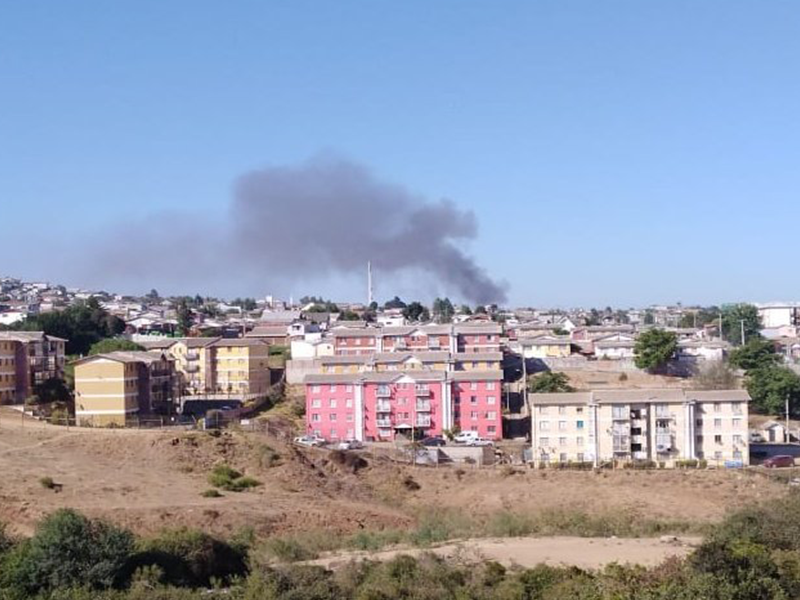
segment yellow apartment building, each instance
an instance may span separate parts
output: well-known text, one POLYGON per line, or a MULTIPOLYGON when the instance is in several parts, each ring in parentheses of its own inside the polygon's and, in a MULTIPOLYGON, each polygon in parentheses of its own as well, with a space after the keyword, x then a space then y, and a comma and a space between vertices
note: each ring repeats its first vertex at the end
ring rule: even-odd
POLYGON ((91 426, 126 426, 136 422, 143 416, 170 410, 170 406, 174 396, 175 373, 173 360, 161 352, 120 351, 86 357, 75 362, 75 405, 76 417, 79 424, 91 426))
POLYGON ((454 364, 455 370, 462 371, 469 371, 473 370, 480 371, 494 371, 502 369, 502 364, 503 356, 502 352, 467 352, 463 353, 458 353, 454 355, 454 364))
POLYGON ((214 366, 216 379, 215 391, 245 394, 262 394, 267 392, 270 386, 270 371, 268 366, 269 354, 269 345, 262 340, 251 338, 240 338, 232 339, 220 338, 209 346, 215 354, 214 366))
POLYGON ((569 338, 545 335, 520 339, 521 352, 524 358, 565 358, 570 356, 572 343, 569 338))
POLYGON ((0 337, 0 404, 10 404, 15 402, 17 386, 16 366, 16 344, 14 341, 0 337))
POLYGON ((672 467, 679 460, 705 459, 711 464, 749 465, 748 430, 748 403, 751 399, 745 390, 696 391, 664 389, 608 390, 568 393, 530 394, 533 460, 538 463, 592 462, 596 465, 605 462, 655 461, 672 467))
POLYGON ((213 392, 216 388, 216 348, 214 344, 221 338, 181 338, 173 343, 168 350, 170 354, 175 360, 176 371, 180 373, 182 392, 190 395, 208 393, 213 392))

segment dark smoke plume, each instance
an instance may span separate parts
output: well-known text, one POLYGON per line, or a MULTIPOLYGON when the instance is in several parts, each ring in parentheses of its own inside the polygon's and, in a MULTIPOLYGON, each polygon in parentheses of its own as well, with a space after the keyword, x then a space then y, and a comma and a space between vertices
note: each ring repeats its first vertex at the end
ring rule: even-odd
MULTIPOLYGON (((417 268, 432 275, 450 292, 476 303, 504 302, 505 290, 456 245, 460 241, 474 239, 477 234, 476 218, 472 212, 461 210, 450 200, 431 202, 400 187, 377 181, 365 167, 343 159, 325 158, 312 160, 298 167, 272 167, 248 173, 238 178, 227 224, 187 223, 173 216, 163 221, 169 225, 148 228, 149 234, 137 242, 137 264, 145 257, 161 257, 174 271, 195 272, 202 270, 211 278, 219 269, 286 277, 312 276, 332 272, 352 273, 364 270, 368 259, 383 273, 417 268), (185 257, 176 253, 185 240, 185 257), (204 254, 198 256, 195 251, 204 247, 204 254)), ((122 247, 119 252, 105 252, 103 268, 124 269, 130 261, 122 247)))

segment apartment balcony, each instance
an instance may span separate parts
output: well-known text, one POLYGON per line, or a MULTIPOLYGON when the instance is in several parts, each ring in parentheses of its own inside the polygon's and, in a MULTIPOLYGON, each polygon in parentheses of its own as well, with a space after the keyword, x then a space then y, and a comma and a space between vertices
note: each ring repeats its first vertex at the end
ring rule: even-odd
POLYGON ((200 368, 200 366, 196 364, 195 364, 186 365, 185 369, 185 372, 190 373, 194 373, 199 372, 200 368))
POLYGON ((391 390, 388 388, 378 388, 376 391, 376 396, 380 398, 381 397, 390 397, 391 395, 391 390))
POLYGON ((415 395, 418 397, 429 397, 431 393, 431 391, 429 387, 425 386, 426 387, 418 386, 415 389, 415 395))
POLYGON ((191 352, 187 352, 185 356, 186 360, 198 360, 200 356, 198 352, 194 351, 189 351, 191 352))
POLYGON ((672 431, 670 428, 666 427, 656 427, 656 431, 655 431, 657 436, 670 436, 672 435, 672 431))
POLYGON ((381 428, 389 428, 393 425, 390 418, 377 418, 376 421, 377 426, 381 428))
POLYGON ((391 412, 391 402, 379 401, 376 406, 376 411, 379 413, 386 413, 391 412))
POLYGON ((430 412, 431 410, 431 403, 426 401, 418 401, 416 404, 416 410, 419 412, 430 412))
POLYGON ((415 422, 417 427, 431 427, 431 420, 430 416, 426 416, 418 415, 415 422))

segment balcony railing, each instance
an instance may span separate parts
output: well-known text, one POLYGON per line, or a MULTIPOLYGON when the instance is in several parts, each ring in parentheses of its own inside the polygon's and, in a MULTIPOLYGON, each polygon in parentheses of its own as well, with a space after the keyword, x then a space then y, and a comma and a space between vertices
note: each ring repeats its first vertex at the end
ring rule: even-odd
POLYGON ((188 360, 195 360, 199 359, 199 353, 195 351, 191 351, 193 352, 187 352, 185 356, 187 361, 188 360))
POLYGON ((417 416, 416 421, 416 426, 419 427, 429 427, 431 424, 431 418, 426 416, 417 416))
POLYGON ((194 373, 199 371, 200 367, 196 364, 191 364, 193 365, 187 365, 184 370, 188 373, 194 373))
POLYGON ((391 412, 391 403, 383 401, 379 401, 377 404, 376 408, 377 412, 381 412, 385 413, 387 412, 391 412))
POLYGON ((379 397, 389 397, 391 394, 391 390, 388 388, 378 388, 376 391, 376 396, 379 397))
POLYGON ((386 428, 392 426, 391 419, 389 418, 379 418, 375 420, 378 427, 386 428))
POLYGON ((431 391, 429 387, 425 386, 418 386, 415 388, 415 392, 416 396, 421 397, 425 397, 430 396, 431 391))
POLYGON ((416 404, 416 410, 422 412, 430 412, 431 410, 431 404, 430 402, 422 401, 421 403, 419 400, 416 404))

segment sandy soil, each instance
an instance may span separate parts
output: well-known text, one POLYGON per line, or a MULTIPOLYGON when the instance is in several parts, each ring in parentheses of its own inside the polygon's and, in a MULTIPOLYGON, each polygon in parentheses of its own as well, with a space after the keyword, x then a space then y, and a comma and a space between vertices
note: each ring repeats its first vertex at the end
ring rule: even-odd
POLYGON ((587 569, 597 568, 613 563, 654 566, 671 556, 682 557, 688 555, 699 542, 701 538, 637 539, 557 537, 535 538, 522 538, 464 540, 458 543, 444 545, 428 550, 412 548, 402 548, 370 553, 362 552, 334 553, 309 563, 335 569, 352 561, 369 560, 387 560, 401 554, 418 555, 424 552, 432 552, 440 556, 468 561, 481 560, 493 560, 508 566, 516 565, 528 568, 544 563, 553 566, 567 565, 587 569))
POLYGON ((714 522, 736 507, 783 493, 786 488, 775 482, 736 472, 615 471, 599 473, 496 469, 414 468, 367 455, 367 466, 355 473, 352 468, 337 464, 325 450, 300 450, 261 433, 228 433, 216 438, 202 432, 66 429, 29 421, 22 428, 19 414, 0 408, 0 519, 18 533, 29 534, 43 515, 61 507, 72 507, 94 516, 103 516, 143 534, 183 525, 225 534, 247 527, 262 535, 324 529, 334 534, 369 529, 413 528, 418 511, 435 507, 451 508, 478 522, 500 509, 528 513, 557 509, 575 509, 595 514, 623 511, 646 518, 714 522), (200 493, 209 488, 207 477, 213 465, 224 462, 263 482, 261 487, 242 493, 225 493, 223 498, 203 498, 200 493), (269 467, 263 459, 265 443, 281 454, 278 466, 269 467), (47 475, 64 487, 59 494, 43 487, 38 481, 47 475), (409 476, 418 486, 408 486, 409 476))

